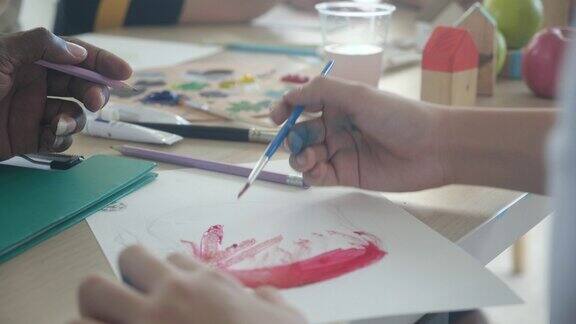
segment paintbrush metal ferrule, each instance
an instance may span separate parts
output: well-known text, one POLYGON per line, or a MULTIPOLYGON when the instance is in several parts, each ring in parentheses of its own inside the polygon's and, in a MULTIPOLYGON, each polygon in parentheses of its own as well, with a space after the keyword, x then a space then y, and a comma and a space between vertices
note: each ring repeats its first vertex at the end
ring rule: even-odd
POLYGON ((288 175, 286 178, 286 184, 292 186, 305 188, 309 188, 309 187, 304 181, 303 176, 299 175, 288 175))
POLYGON ((247 183, 250 185, 255 181, 260 173, 269 161, 269 157, 268 157, 264 155, 260 159, 248 177, 248 179, 247 183))
POLYGON ((254 168, 249 175, 246 183, 242 189, 240 191, 237 196, 237 199, 240 199, 243 195, 249 188, 256 179, 262 170, 266 165, 268 163, 269 159, 267 156, 263 155, 259 160, 254 168))

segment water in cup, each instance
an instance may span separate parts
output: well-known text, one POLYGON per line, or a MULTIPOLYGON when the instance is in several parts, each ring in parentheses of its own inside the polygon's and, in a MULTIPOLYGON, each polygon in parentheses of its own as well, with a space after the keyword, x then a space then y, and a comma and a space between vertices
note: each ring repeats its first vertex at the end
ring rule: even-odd
POLYGON ((383 51, 382 47, 369 44, 346 44, 344 45, 336 44, 324 46, 324 51, 327 58, 335 61, 334 67, 331 73, 333 77, 341 78, 366 84, 376 86, 380 78, 382 69, 383 51))
POLYGON ((316 5, 321 24, 324 57, 336 61, 331 75, 340 78, 363 83, 376 87, 382 72, 383 50, 386 43, 386 37, 391 16, 395 9, 392 5, 381 3, 375 0, 355 2, 324 2, 316 5))

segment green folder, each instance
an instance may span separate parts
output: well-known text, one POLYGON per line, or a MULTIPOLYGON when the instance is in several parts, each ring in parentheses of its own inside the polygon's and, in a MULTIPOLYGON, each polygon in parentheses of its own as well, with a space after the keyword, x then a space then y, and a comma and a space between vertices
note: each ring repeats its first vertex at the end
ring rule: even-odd
POLYGON ((152 172, 155 163, 114 156, 96 155, 66 171, 29 169, 0 165, 0 264, 79 222, 88 216, 136 190, 155 179, 156 174, 152 172))

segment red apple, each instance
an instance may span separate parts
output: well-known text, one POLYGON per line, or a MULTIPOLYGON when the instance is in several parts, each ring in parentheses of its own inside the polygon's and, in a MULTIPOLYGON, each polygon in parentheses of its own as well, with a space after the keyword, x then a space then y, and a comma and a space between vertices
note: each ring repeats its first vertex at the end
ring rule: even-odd
POLYGON ((552 98, 556 95, 557 85, 557 81, 561 73, 561 67, 565 50, 568 49, 571 42, 576 41, 576 29, 568 27, 553 27, 541 31, 534 36, 524 50, 522 66, 522 75, 525 82, 536 95, 547 98, 552 98))

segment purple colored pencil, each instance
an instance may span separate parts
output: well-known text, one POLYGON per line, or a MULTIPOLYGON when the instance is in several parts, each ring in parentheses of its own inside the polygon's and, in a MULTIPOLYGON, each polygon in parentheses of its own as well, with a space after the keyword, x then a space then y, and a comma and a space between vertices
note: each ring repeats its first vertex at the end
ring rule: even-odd
POLYGON ((134 90, 134 88, 123 82, 118 80, 114 80, 103 76, 96 72, 76 66, 72 65, 67 65, 59 64, 48 62, 44 60, 39 60, 35 62, 35 63, 41 66, 83 79, 89 81, 110 87, 111 88, 119 90, 134 90))
MULTIPOLYGON (((196 159, 190 157, 169 153, 141 148, 127 145, 114 147, 115 150, 119 151, 122 155, 149 160, 205 170, 243 177, 247 177, 252 172, 250 168, 229 164, 211 161, 196 159)), ((258 177, 259 180, 299 187, 303 188, 307 188, 301 176, 293 175, 288 175, 265 171, 262 171, 258 177)))

